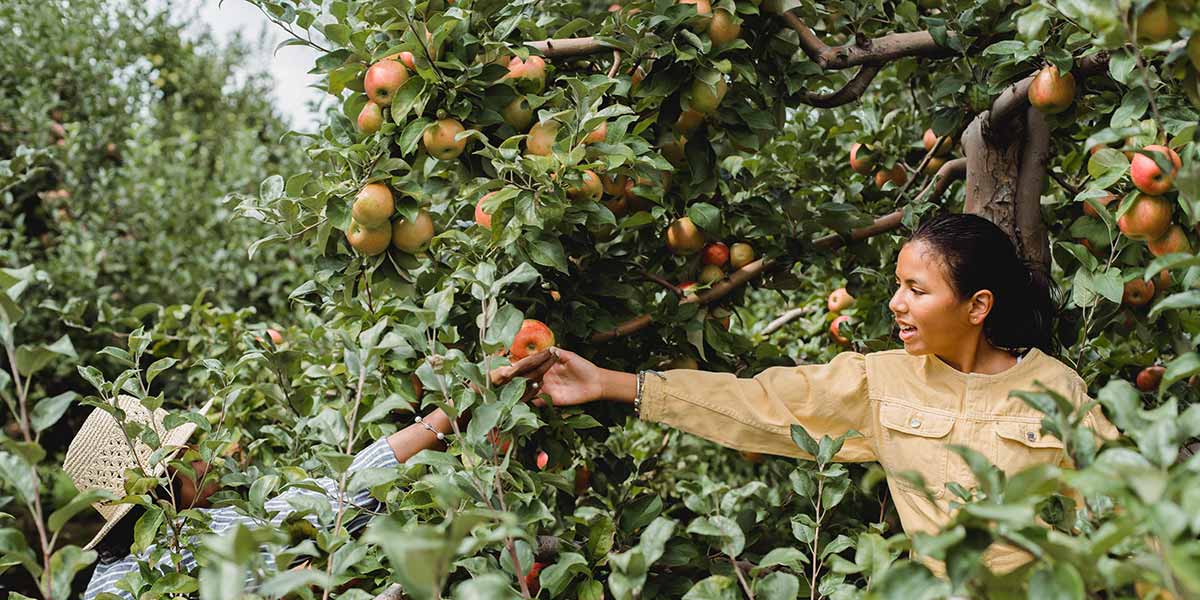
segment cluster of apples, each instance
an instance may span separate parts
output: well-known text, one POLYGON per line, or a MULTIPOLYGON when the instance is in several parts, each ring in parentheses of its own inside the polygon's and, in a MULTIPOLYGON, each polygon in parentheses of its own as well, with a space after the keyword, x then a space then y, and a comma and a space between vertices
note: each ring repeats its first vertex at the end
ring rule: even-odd
POLYGON ((429 213, 422 208, 414 220, 400 219, 392 223, 391 218, 395 211, 393 194, 385 184, 371 182, 363 187, 354 200, 351 211, 351 222, 346 231, 347 240, 356 251, 368 256, 378 255, 387 250, 389 244, 405 252, 414 254, 423 250, 434 235, 434 223, 429 213))
POLYGON ((740 269, 756 259, 753 247, 745 243, 735 243, 728 247, 722 242, 706 244, 704 234, 688 216, 675 219, 666 229, 666 244, 671 251, 678 255, 692 255, 704 249, 704 262, 706 266, 716 266, 720 272, 710 270, 707 282, 702 271, 700 279, 705 284, 721 279, 724 274, 722 267, 728 262, 733 269, 740 269))
POLYGON ((849 294, 845 288, 841 287, 831 292, 827 299, 827 307, 831 315, 835 316, 829 327, 829 333, 836 343, 842 346, 850 346, 850 339, 840 333, 840 328, 845 324, 851 320, 849 316, 840 313, 849 308, 854 304, 855 298, 849 294))
MULTIPOLYGON (((880 157, 875 147, 870 144, 855 143, 850 146, 850 166, 854 172, 864 175, 873 175, 876 186, 881 189, 890 182, 897 186, 903 186, 908 181, 908 173, 902 164, 898 162, 889 169, 876 170, 880 157)), ((922 172, 926 175, 934 175, 944 165, 952 150, 952 141, 948 138, 939 138, 932 129, 926 129, 921 140, 926 152, 933 151, 934 155, 926 163, 922 172)))
MULTIPOLYGON (((1166 146, 1156 144, 1144 147, 1141 152, 1133 154, 1130 167, 1131 179, 1138 192, 1128 209, 1117 221, 1118 229, 1128 238, 1144 242, 1149 252, 1155 256, 1176 253, 1192 253, 1190 241, 1184 228, 1172 221, 1172 202, 1162 197, 1174 187, 1174 179, 1181 167, 1181 159, 1175 151, 1166 146), (1172 167, 1170 171, 1164 171, 1150 155, 1164 156, 1172 167)), ((1123 303, 1130 306, 1142 306, 1152 299, 1156 290, 1155 282, 1136 278, 1125 284, 1123 303)), ((1157 279, 1159 292, 1170 283, 1169 272, 1163 271, 1157 279)), ((1110 193, 1096 201, 1106 208, 1118 197, 1110 193)), ((1091 205, 1084 203, 1084 213, 1094 217, 1099 216, 1091 205)))

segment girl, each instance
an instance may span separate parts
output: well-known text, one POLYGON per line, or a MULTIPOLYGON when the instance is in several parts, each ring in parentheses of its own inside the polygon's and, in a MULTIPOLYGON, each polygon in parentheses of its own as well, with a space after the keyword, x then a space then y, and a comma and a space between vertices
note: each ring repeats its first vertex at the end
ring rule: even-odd
MULTIPOLYGON (((543 377, 540 388, 559 407, 603 400, 632 403, 642 420, 660 422, 738 450, 809 458, 791 440, 790 425, 801 424, 814 438, 855 430, 863 435, 847 440, 835 460, 846 462, 881 462, 905 532, 937 532, 950 518, 948 482, 971 488, 974 480, 965 462, 947 449, 946 444, 962 444, 982 453, 1009 475, 1041 462, 1071 466, 1060 440, 1041 434, 1041 414, 1009 394, 1019 390, 1036 390, 1039 383, 1081 405, 1088 401, 1086 383, 1071 369, 1051 356, 1054 307, 1048 284, 1019 258, 1009 237, 993 223, 975 215, 955 214, 937 216, 919 228, 899 253, 895 273, 898 288, 889 303, 904 349, 866 354, 843 352, 827 364, 769 368, 749 380, 731 374, 681 370, 624 373, 600 368, 578 355, 560 349, 555 363, 543 377), (933 495, 932 501, 900 473, 918 472, 933 495)), ((996 572, 1007 572, 1029 560, 1031 556, 1011 546, 992 545, 983 559, 996 572)), ((1104 439, 1114 439, 1119 434, 1097 408, 1088 414, 1085 423, 1104 439)), ((943 565, 925 557, 924 563, 944 577, 943 565)))

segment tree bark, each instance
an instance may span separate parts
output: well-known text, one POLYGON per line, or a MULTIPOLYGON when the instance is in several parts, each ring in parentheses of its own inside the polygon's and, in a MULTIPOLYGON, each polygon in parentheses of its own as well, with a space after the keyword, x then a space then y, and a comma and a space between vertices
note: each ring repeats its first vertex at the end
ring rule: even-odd
POLYGON ((1039 110, 1029 106, 1026 112, 1026 123, 1023 149, 1021 155, 1015 202, 1016 238, 1019 253, 1031 264, 1041 268, 1046 275, 1050 273, 1050 251, 1047 231, 1040 209, 1040 200, 1045 184, 1048 167, 1049 151, 1049 131, 1045 117, 1039 110))
POLYGON ((965 213, 974 214, 984 217, 996 224, 1016 242, 1017 227, 1015 205, 1020 159, 1021 143, 1025 127, 1021 121, 1013 121, 1008 127, 991 129, 989 125, 989 111, 977 116, 968 126, 962 135, 962 142, 967 161, 965 213))

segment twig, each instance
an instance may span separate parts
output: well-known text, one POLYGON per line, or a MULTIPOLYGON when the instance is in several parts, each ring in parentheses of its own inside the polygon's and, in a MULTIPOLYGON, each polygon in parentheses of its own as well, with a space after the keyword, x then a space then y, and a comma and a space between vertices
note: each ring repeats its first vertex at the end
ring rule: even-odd
POLYGON ((643 277, 658 284, 664 288, 670 291, 680 298, 684 297, 684 292, 677 286, 676 286, 662 277, 644 270, 641 273, 643 277))
POLYGON ((615 77, 615 76, 618 71, 622 61, 622 54, 620 50, 614 49, 613 52, 613 63, 607 75, 610 79, 615 77))
POLYGON ((803 315, 815 312, 816 308, 813 306, 804 306, 790 309, 782 314, 767 325, 761 333, 765 336, 770 335, 777 331, 787 324, 803 315))

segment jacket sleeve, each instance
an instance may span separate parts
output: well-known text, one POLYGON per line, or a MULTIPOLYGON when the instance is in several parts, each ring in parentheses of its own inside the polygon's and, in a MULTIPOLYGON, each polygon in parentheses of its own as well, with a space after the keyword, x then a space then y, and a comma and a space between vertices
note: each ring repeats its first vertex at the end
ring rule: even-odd
POLYGON ((732 374, 689 370, 645 373, 640 408, 642 420, 662 423, 733 449, 812 459, 791 440, 791 424, 801 425, 816 440, 825 435, 837 437, 853 429, 862 435, 847 440, 835 459, 840 462, 865 462, 877 460, 873 437, 876 429, 869 399, 864 355, 843 352, 828 364, 769 368, 752 378, 739 378, 732 374))

